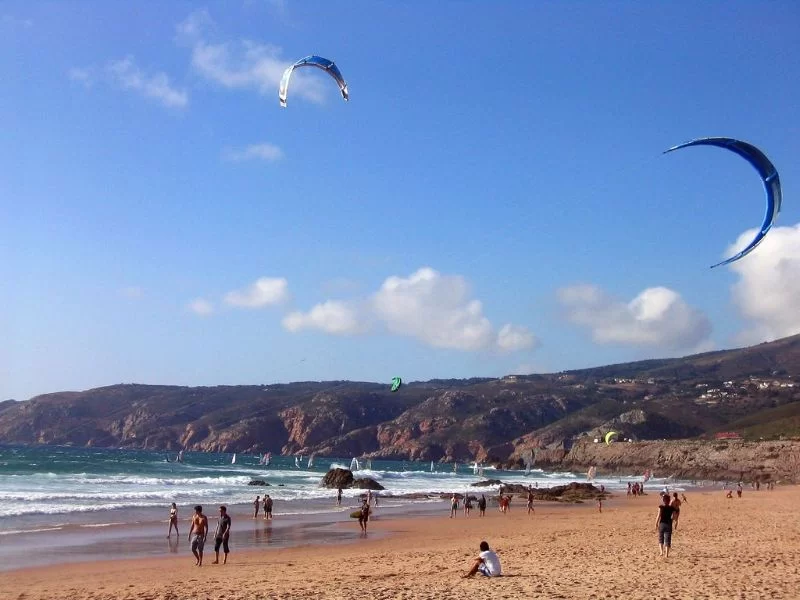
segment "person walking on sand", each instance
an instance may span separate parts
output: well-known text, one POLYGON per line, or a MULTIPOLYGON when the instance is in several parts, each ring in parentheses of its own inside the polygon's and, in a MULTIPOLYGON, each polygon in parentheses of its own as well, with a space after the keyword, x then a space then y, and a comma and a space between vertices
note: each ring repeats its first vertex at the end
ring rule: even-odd
POLYGON ((682 503, 678 496, 678 492, 673 492, 673 497, 670 505, 674 508, 673 526, 675 531, 677 531, 680 509, 682 503))
POLYGON ((656 523, 656 527, 658 534, 660 553, 660 557, 668 558, 671 547, 672 527, 672 523, 674 516, 674 509, 670 504, 670 496, 666 494, 662 496, 662 503, 658 508, 656 523))
POLYGON ((742 496, 743 487, 741 482, 739 482, 737 486, 737 497, 739 498, 743 497, 742 496))
POLYGON ((174 527, 177 536, 179 536, 178 525, 178 512, 177 507, 175 501, 171 505, 169 512, 169 525, 168 538, 170 538, 172 529, 174 527))
POLYGON ((361 530, 365 535, 367 532, 367 526, 369 518, 370 511, 370 507, 367 501, 365 500, 362 505, 360 513, 358 519, 361 530))
POLYGON ((468 517, 471 511, 472 507, 472 500, 468 493, 465 494, 464 503, 464 513, 465 517, 468 517))
POLYGON ((533 504, 534 500, 534 496, 533 491, 531 486, 529 485, 528 489, 527 502, 527 514, 531 515, 530 514, 535 512, 533 504))
POLYGON ((492 551, 486 541, 480 542, 480 552, 472 567, 463 577, 468 578, 480 572, 482 575, 490 577, 499 577, 502 573, 500 559, 496 553, 492 551))
POLYGON ((204 546, 208 530, 208 522, 207 517, 203 514, 201 504, 194 507, 195 512, 191 519, 191 525, 188 536, 191 543, 191 550, 196 559, 195 566, 202 566, 204 546))
POLYGON ((226 564, 229 552, 229 539, 231 527, 231 519, 227 512, 227 506, 223 505, 219 507, 220 516, 215 533, 215 559, 212 564, 219 564, 219 552, 221 546, 224 554, 223 564, 226 564))
POLYGON ((254 514, 253 518, 256 519, 258 516, 261 502, 260 497, 261 496, 257 496, 254 502, 254 514))

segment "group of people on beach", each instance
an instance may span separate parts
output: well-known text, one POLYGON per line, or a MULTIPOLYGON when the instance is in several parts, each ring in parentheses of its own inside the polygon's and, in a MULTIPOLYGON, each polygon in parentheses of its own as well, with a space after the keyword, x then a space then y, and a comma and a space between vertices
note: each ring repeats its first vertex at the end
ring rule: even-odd
POLYGON ((267 493, 262 500, 258 495, 254 501, 254 512, 253 519, 258 518, 261 506, 263 505, 263 518, 266 520, 272 520, 273 516, 272 512, 273 510, 273 500, 267 493))
MULTIPOLYGON (((480 517, 484 517, 487 504, 486 496, 482 494, 480 499, 474 497, 467 494, 464 497, 464 507, 463 505, 464 516, 469 516, 473 507, 473 500, 477 500, 477 505, 480 517)), ((458 513, 459 503, 459 495, 453 493, 450 500, 451 504, 450 514, 450 518, 456 517, 458 513)))

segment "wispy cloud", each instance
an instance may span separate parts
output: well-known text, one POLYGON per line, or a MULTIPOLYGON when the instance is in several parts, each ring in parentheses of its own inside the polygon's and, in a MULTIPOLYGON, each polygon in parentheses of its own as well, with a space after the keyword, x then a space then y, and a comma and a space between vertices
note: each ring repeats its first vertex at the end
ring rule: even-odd
POLYGON ((148 73, 139 67, 131 55, 124 58, 108 62, 102 69, 93 66, 77 67, 70 68, 67 72, 68 79, 82 84, 89 89, 97 82, 102 82, 120 89, 136 93, 144 97, 155 101, 168 108, 177 109, 185 108, 189 101, 188 91, 175 87, 171 82, 169 76, 162 72, 148 73))
MULTIPOLYGON (((264 95, 277 94, 278 86, 284 71, 293 61, 282 56, 282 50, 279 46, 243 39, 218 42, 212 42, 208 38, 214 23, 207 11, 195 11, 175 28, 180 42, 192 48, 191 63, 194 71, 207 80, 228 89, 252 90, 264 95)), ((292 94, 317 103, 325 102, 325 89, 320 77, 311 77, 299 72, 292 76, 292 94)))
POLYGON ((288 281, 284 278, 278 278, 262 277, 257 280, 251 285, 239 290, 235 290, 227 293, 224 298, 225 303, 233 307, 246 308, 261 308, 286 302, 289 298, 288 281))
POLYGON ((223 151, 223 158, 228 161, 235 162, 239 162, 253 160, 258 160, 272 162, 279 160, 284 156, 283 151, 276 145, 269 143, 261 143, 259 144, 249 145, 243 148, 235 149, 227 149, 223 151))
POLYGON ((188 103, 188 93, 184 90, 177 89, 172 85, 168 76, 162 72, 148 74, 139 68, 132 57, 128 57, 109 63, 107 70, 113 82, 124 89, 133 91, 156 101, 169 108, 184 108, 188 103))
POLYGON ((682 349, 698 347, 706 341, 711 332, 711 325, 707 316, 699 310, 689 306, 677 292, 663 287, 647 288, 629 302, 618 301, 595 285, 575 285, 558 290, 558 299, 564 310, 568 321, 589 330, 594 341, 600 344, 617 344, 682 349))
POLYGON ((22 28, 26 29, 31 28, 34 24, 33 20, 26 18, 20 18, 13 15, 8 14, 4 14, 0 19, 0 23, 9 27, 22 28))
POLYGON ((188 310, 198 316, 208 316, 214 313, 214 305, 209 301, 202 298, 196 298, 187 305, 188 310))
POLYGON ((345 302, 330 300, 316 305, 306 313, 298 311, 292 313, 283 320, 283 327, 293 332, 303 329, 316 329, 333 335, 350 335, 374 330, 379 326, 392 334, 414 338, 429 346, 466 351, 490 350, 510 352, 533 348, 537 342, 535 336, 525 327, 508 324, 496 331, 484 313, 481 302, 471 298, 469 285, 464 278, 456 275, 444 275, 426 266, 406 277, 393 276, 386 279, 378 291, 361 301, 345 302))
POLYGON ((68 76, 70 80, 80 83, 87 87, 91 87, 94 83, 96 75, 93 69, 89 67, 81 68, 74 67, 68 70, 68 76))

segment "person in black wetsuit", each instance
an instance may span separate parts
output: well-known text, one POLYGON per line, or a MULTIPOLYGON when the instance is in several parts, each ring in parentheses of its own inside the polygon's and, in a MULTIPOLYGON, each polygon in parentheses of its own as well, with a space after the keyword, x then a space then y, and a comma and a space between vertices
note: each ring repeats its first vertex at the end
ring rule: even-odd
POLYGON ((675 513, 675 509, 670 504, 670 496, 666 494, 662 496, 662 503, 658 508, 658 514, 656 522, 656 526, 658 533, 660 552, 661 557, 668 558, 671 546, 672 528, 672 524, 675 513))

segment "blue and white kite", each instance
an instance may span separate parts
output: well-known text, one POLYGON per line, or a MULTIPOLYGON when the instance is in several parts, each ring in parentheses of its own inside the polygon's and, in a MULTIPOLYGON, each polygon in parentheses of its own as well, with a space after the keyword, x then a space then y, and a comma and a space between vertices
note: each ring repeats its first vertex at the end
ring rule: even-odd
POLYGON ((764 238, 774 223, 781 208, 782 194, 779 176, 776 168, 766 156, 756 147, 748 143, 736 139, 719 137, 697 139, 669 148, 665 153, 689 146, 704 145, 716 146, 727 149, 739 155, 749 162, 758 172, 761 177, 766 193, 766 210, 761 227, 754 238, 745 248, 735 255, 711 267, 712 268, 728 264, 740 259, 750 253, 764 238))
POLYGON ((343 99, 347 101, 349 97, 347 85, 340 71, 333 61, 319 56, 312 55, 304 58, 296 62, 285 70, 280 83, 279 94, 280 105, 286 108, 289 81, 292 74, 296 68, 308 66, 319 68, 325 71, 337 82, 343 99))

